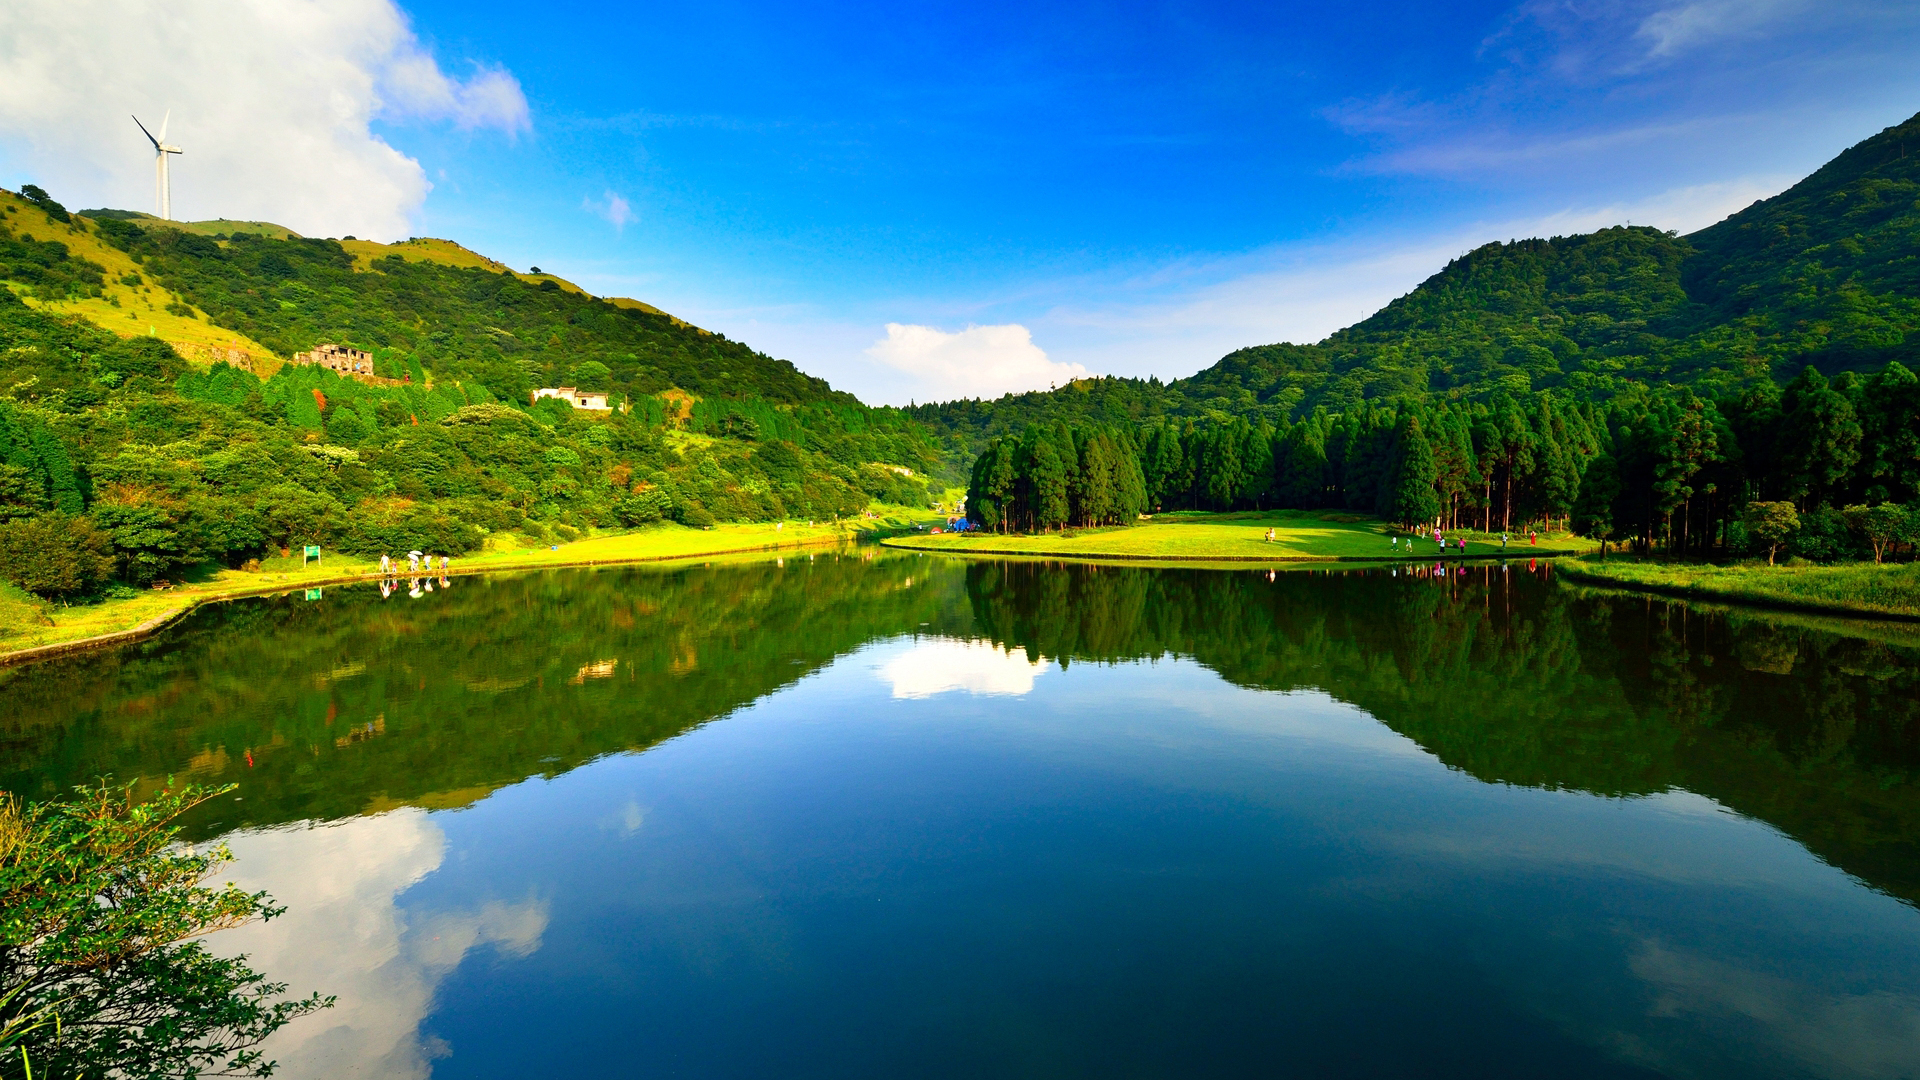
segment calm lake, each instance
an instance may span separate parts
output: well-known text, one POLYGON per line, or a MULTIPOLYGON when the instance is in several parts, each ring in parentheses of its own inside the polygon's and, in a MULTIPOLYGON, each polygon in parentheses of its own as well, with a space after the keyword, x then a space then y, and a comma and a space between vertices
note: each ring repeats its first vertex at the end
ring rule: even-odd
POLYGON ((101 775, 239 784, 193 823, 196 838, 227 838, 238 882, 272 891, 288 914, 214 939, 297 992, 335 993, 339 1005, 275 1036, 282 1077, 1916 1077, 1920 1065, 1920 631, 1587 594, 1524 562, 1446 572, 1201 570, 956 561, 859 550, 708 567, 546 572, 218 605, 136 647, 0 672, 0 784, 34 798, 101 775))

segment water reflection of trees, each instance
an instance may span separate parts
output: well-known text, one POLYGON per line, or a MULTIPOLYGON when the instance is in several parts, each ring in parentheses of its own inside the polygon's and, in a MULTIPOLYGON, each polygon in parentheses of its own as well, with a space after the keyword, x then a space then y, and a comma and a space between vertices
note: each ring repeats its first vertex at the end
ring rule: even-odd
POLYGON ((0 786, 39 798, 98 775, 240 781, 244 801, 226 804, 201 830, 348 815, 398 805, 455 806, 530 775, 554 775, 604 753, 649 746, 760 698, 869 641, 913 631, 979 636, 1069 665, 1189 655, 1241 687, 1322 690, 1362 708, 1458 769, 1481 780, 1627 796, 1684 787, 1778 826, 1827 859, 1909 900, 1920 895, 1920 652, 1891 636, 1880 640, 1762 617, 1707 614, 1664 601, 1579 594, 1516 569, 1473 567, 1448 573, 1207 571, 1029 563, 961 563, 855 555, 672 571, 634 569, 463 579, 431 597, 382 599, 373 588, 330 591, 319 604, 292 599, 222 605, 178 631, 136 647, 0 672, 0 786))
POLYGON ((1909 901, 1920 894, 1920 648, 1756 617, 1707 614, 1664 601, 1579 595, 1515 568, 1475 567, 1409 578, 1404 571, 1268 573, 1004 563, 969 566, 966 586, 979 630, 1005 647, 1072 661, 1110 662, 1169 655, 1189 655, 1238 685, 1277 690, 1315 688, 1356 705, 1464 772, 1486 781, 1630 796, 1683 787, 1787 830, 1828 860, 1909 901))
POLYGON ((239 825, 338 817, 400 804, 455 806, 530 775, 555 775, 604 753, 649 746, 770 693, 867 641, 917 628, 948 629, 966 617, 957 574, 933 582, 922 559, 867 562, 859 556, 824 555, 772 564, 664 571, 636 569, 459 579, 433 597, 383 599, 372 587, 329 591, 320 604, 292 598, 209 608, 180 630, 135 647, 0 673, 0 785, 38 798, 101 774, 156 780, 171 773, 241 783, 241 798, 197 826, 204 834, 239 825))

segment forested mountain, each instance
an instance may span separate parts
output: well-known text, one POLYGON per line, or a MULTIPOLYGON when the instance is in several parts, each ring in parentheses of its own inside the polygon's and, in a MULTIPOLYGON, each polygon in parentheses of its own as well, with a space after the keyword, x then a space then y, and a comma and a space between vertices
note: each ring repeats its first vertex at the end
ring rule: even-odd
POLYGON ((1091 379, 1054 392, 919 408, 914 415, 979 448, 970 491, 973 519, 991 528, 1040 528, 1096 523, 1120 489, 1088 478, 1121 475, 1109 466, 1089 470, 1088 448, 1101 438, 1132 437, 1150 508, 1332 507, 1377 514, 1399 523, 1502 531, 1535 522, 1566 522, 1591 535, 1663 540, 1684 550, 1788 550, 1814 559, 1845 557, 1920 540, 1920 323, 1920 116, 1856 146, 1790 190, 1687 238, 1630 226, 1570 237, 1489 244, 1459 259, 1370 318, 1317 344, 1243 348, 1193 377, 1172 383, 1091 379))
POLYGON ((1783 385, 1811 365, 1827 376, 1877 371, 1892 359, 1920 368, 1920 115, 1859 144, 1789 190, 1688 237, 1626 225, 1584 235, 1488 244, 1454 261, 1379 313, 1314 345, 1277 344, 1240 349, 1193 376, 1167 383, 1126 379, 1087 379, 1056 391, 917 407, 914 416, 964 438, 977 450, 989 436, 1021 432, 1030 420, 1142 420, 1163 416, 1297 420, 1322 407, 1336 414, 1408 397, 1471 402, 1557 389, 1583 401, 1605 401, 1633 383, 1676 384, 1716 398, 1770 382, 1783 385))

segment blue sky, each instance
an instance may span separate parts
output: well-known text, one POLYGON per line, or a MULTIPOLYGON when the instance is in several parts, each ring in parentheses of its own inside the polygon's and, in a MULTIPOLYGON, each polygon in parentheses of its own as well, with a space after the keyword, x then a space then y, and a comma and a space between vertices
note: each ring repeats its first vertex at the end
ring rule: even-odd
MULTIPOLYGON (((270 216, 313 234, 444 235, 522 267, 540 265, 601 293, 637 296, 795 362, 873 401, 941 398, 1044 385, 1083 372, 1181 377, 1239 345, 1317 338, 1363 316, 1478 242, 1634 221, 1690 230, 1780 188, 1852 143, 1920 110, 1920 3, 1791 0, 1656 0, 1562 3, 1185 4, 528 4, 315 0, 323 29, 247 0, 261 22, 223 48, 272 52, 224 81, 260 88, 245 117, 159 65, 120 94, 175 109, 175 204, 182 216, 270 216), (249 163, 214 169, 223 140, 278 111, 338 131, 303 148, 285 135, 287 169, 338 161, 345 195, 266 175, 238 184, 249 163), (301 57, 270 47, 285 32, 301 57)), ((150 201, 150 172, 135 146, 72 168, 78 150, 0 108, 0 167, 24 179, 49 176, 70 205, 150 201)), ((25 61, 59 46, 61 4, 31 0, 38 22, 0 51, 0 97, 63 95, 64 85, 22 81, 25 61)), ((185 41, 217 33, 194 21, 233 22, 232 6, 188 0, 149 9, 185 41)), ((110 104, 76 93, 75 115, 107 114, 110 104)))

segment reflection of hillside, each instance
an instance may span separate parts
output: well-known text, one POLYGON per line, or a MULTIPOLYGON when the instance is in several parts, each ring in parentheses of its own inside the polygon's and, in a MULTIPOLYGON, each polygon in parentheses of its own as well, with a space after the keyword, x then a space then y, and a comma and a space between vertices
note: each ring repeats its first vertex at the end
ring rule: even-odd
POLYGON ((331 590, 320 604, 293 598, 222 605, 202 612, 179 630, 141 646, 6 672, 1 678, 0 775, 9 789, 44 796, 96 775, 158 779, 172 773, 208 782, 239 781, 242 801, 224 806, 204 830, 346 815, 398 805, 456 806, 534 773, 553 775, 600 754, 651 745, 771 692, 868 640, 966 619, 957 573, 929 579, 923 560, 822 556, 816 559, 707 569, 569 571, 455 580, 452 588, 414 602, 402 593, 384 601, 373 587, 331 590))
POLYGON ((1822 857, 1905 899, 1920 899, 1920 650, 1750 617, 1704 616, 1658 601, 1573 595, 1523 575, 1482 568, 1443 578, 1393 578, 1384 571, 1279 575, 1028 564, 970 566, 967 585, 978 629, 1000 643, 1061 660, 1114 661, 1168 654, 1190 655, 1239 685, 1272 689, 1318 688, 1362 708, 1455 767, 1483 780, 1617 795, 1684 787, 1784 829, 1822 857))

